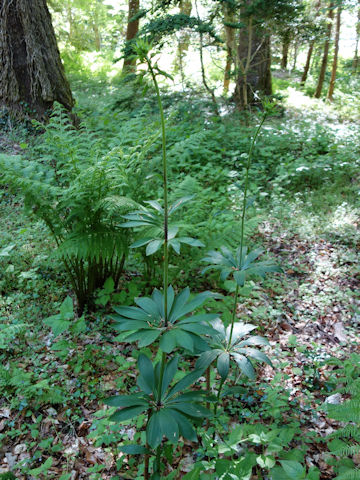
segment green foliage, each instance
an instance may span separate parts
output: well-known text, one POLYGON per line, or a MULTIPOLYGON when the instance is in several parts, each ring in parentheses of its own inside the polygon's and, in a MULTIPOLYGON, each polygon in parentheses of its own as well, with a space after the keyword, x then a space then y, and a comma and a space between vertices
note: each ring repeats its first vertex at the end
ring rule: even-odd
POLYGON ((134 208, 136 203, 120 193, 128 193, 127 173, 128 165, 122 158, 122 152, 118 149, 112 150, 105 155, 101 153, 102 143, 84 129, 79 133, 70 125, 64 112, 57 107, 41 138, 41 142, 34 149, 30 158, 1 156, 0 161, 3 181, 7 182, 11 188, 23 195, 26 208, 37 217, 44 221, 57 246, 56 254, 63 261, 65 269, 78 300, 78 308, 81 313, 86 305, 92 305, 95 289, 102 287, 107 278, 112 277, 116 285, 119 281, 127 254, 130 238, 119 225, 121 221, 121 215, 134 208), (41 163, 35 158, 39 155, 42 159, 41 163))
POLYGON ((115 329, 121 332, 133 332, 122 337, 127 341, 137 341, 140 348, 154 343, 158 338, 160 347, 165 353, 172 353, 178 346, 191 352, 207 349, 207 344, 201 335, 211 335, 216 332, 207 324, 215 318, 218 314, 192 314, 194 310, 201 306, 208 298, 213 296, 210 291, 198 294, 190 301, 190 291, 188 287, 176 295, 172 286, 168 287, 167 305, 168 313, 165 315, 165 308, 164 295, 156 289, 153 293, 151 298, 142 297, 134 299, 138 307, 115 307, 116 314, 110 317, 116 321, 115 329), (165 325, 165 318, 169 320, 165 325))
MULTIPOLYGON (((166 365, 162 376, 160 372, 161 368, 160 362, 154 366, 147 356, 140 354, 138 361, 139 376, 136 382, 141 392, 130 395, 121 395, 107 399, 105 403, 111 406, 124 407, 111 415, 110 420, 121 422, 128 420, 144 412, 148 412, 148 421, 146 427, 146 442, 152 448, 157 448, 161 443, 164 435, 173 445, 177 443, 180 435, 192 441, 196 440, 196 434, 188 419, 208 417, 211 413, 200 404, 204 402, 204 391, 187 391, 188 387, 192 385, 202 374, 202 370, 196 370, 186 375, 171 387, 178 365, 178 356, 174 356, 166 365)), ((136 449, 135 454, 143 453, 136 449)))
POLYGON ((229 374, 230 360, 234 361, 237 365, 241 372, 250 378, 255 378, 255 372, 252 363, 249 358, 272 365, 268 357, 261 351, 253 347, 255 346, 268 345, 268 341, 262 337, 256 336, 251 336, 244 339, 257 326, 237 322, 225 328, 220 319, 211 323, 215 333, 211 337, 210 342, 211 350, 206 351, 201 354, 196 364, 197 368, 204 369, 208 367, 213 361, 217 360, 217 369, 222 381, 226 380, 229 374))
MULTIPOLYGON (((326 403, 324 407, 329 417, 338 421, 343 425, 335 432, 329 436, 330 441, 329 446, 330 452, 343 460, 347 457, 352 457, 360 452, 360 379, 359 375, 360 371, 360 355, 356 354, 352 354, 345 364, 336 359, 332 362, 339 366, 340 370, 337 371, 338 377, 338 382, 345 385, 337 391, 350 395, 350 398, 338 404, 326 403)), ((342 461, 338 467, 338 474, 335 479, 342 480, 360 478, 360 470, 354 466, 350 467, 342 461)))

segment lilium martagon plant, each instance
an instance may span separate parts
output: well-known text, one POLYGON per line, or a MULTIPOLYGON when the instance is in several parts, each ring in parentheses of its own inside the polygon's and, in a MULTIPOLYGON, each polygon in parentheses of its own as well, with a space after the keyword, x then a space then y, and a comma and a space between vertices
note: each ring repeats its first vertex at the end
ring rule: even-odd
POLYGON ((166 365, 161 377, 161 361, 154 366, 150 359, 145 354, 140 354, 138 358, 138 366, 139 374, 137 380, 138 392, 126 395, 118 395, 104 400, 107 405, 118 408, 109 418, 113 421, 119 423, 125 422, 146 413, 146 445, 144 446, 138 444, 126 445, 120 448, 123 452, 131 454, 151 454, 150 449, 156 449, 162 442, 165 436, 171 444, 177 444, 180 435, 189 441, 197 441, 197 434, 191 422, 211 416, 211 412, 201 404, 209 401, 204 390, 191 391, 187 389, 196 382, 202 374, 204 370, 197 369, 186 375, 180 380, 171 386, 178 369, 179 356, 175 355, 166 365))
POLYGON ((168 286, 167 297, 168 321, 166 326, 165 319, 165 301, 163 293, 155 289, 151 297, 143 297, 135 298, 136 306, 127 306, 113 307, 116 313, 110 316, 115 322, 114 328, 123 334, 120 339, 127 342, 138 341, 138 347, 143 348, 158 340, 161 350, 168 354, 173 352, 178 346, 192 352, 206 351, 209 347, 203 336, 211 336, 217 333, 209 323, 217 318, 219 314, 201 313, 191 314, 209 298, 220 298, 218 294, 206 291, 196 295, 190 300, 190 289, 187 287, 176 295, 172 286, 168 286))
POLYGON ((242 373, 251 379, 255 379, 255 371, 252 360, 265 363, 272 366, 271 361, 265 353, 254 347, 261 346, 268 346, 269 342, 264 338, 260 336, 249 336, 249 333, 258 327, 240 322, 236 322, 225 327, 221 320, 218 319, 212 322, 212 327, 217 333, 211 337, 209 344, 209 350, 202 353, 196 363, 196 368, 202 370, 207 369, 216 359, 217 363, 217 370, 221 378, 220 385, 218 392, 218 401, 215 407, 215 414, 221 395, 222 388, 227 379, 229 374, 231 361, 237 365, 242 373))
MULTIPOLYGON (((131 212, 123 216, 126 221, 119 226, 129 228, 145 227, 145 237, 141 231, 141 236, 129 247, 134 248, 138 248, 146 245, 146 256, 154 254, 164 246, 164 217, 165 213, 163 208, 158 201, 153 200, 145 202, 150 207, 143 207, 137 211, 131 212)), ((168 247, 172 247, 177 254, 180 254, 181 244, 186 244, 195 247, 204 247, 205 245, 197 239, 186 236, 178 236, 179 230, 182 225, 176 223, 171 221, 175 212, 186 203, 192 200, 193 196, 187 196, 179 199, 172 205, 168 209, 168 220, 169 218, 167 243, 168 247)))

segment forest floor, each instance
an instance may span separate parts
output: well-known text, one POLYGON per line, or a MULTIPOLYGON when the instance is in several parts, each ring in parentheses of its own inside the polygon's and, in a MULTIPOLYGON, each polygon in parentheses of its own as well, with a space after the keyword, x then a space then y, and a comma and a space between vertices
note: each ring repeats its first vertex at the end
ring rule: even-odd
MULTIPOLYGON (((132 346, 115 342, 108 316, 111 310, 109 304, 89 317, 86 330, 75 338, 65 334, 56 343, 50 330, 42 324, 43 319, 55 313, 64 297, 71 293, 60 265, 48 255, 52 244, 41 222, 30 220, 23 212, 21 199, 3 189, 0 201, 0 258, 3 270, 0 287, 0 319, 3 324, 25 323, 25 328, 1 354, 0 385, 2 396, 0 403, 0 473, 12 470, 18 479, 51 478, 67 480, 88 479, 135 479, 136 461, 118 451, 118 442, 135 436, 134 426, 116 427, 110 426, 102 399, 133 384, 135 376, 135 360, 132 346)), ((303 433, 291 441, 292 448, 302 448, 307 437, 305 465, 319 467, 323 480, 334 478, 333 468, 328 462, 327 436, 336 430, 337 423, 327 417, 322 405, 329 396, 339 403, 339 396, 334 399, 337 383, 334 374, 339 366, 330 359, 337 358, 345 364, 353 353, 360 353, 360 346, 358 334, 360 321, 360 273, 358 261, 360 242, 360 224, 357 210, 345 200, 320 211, 310 207, 308 202, 327 202, 326 198, 311 199, 295 195, 290 202, 275 195, 270 206, 264 207, 260 214, 261 220, 252 235, 252 241, 263 246, 283 267, 284 273, 254 289, 252 294, 237 305, 239 318, 256 322, 262 334, 268 338, 271 346, 269 352, 275 366, 260 369, 257 382, 248 387, 250 394, 241 398, 243 414, 259 410, 265 396, 273 393, 273 400, 266 407, 276 421, 297 425, 303 433)), ((197 445, 185 444, 173 455, 173 469, 178 468, 178 478, 182 478, 194 462, 193 451, 197 445)), ((0 151, 16 155, 22 151, 22 139, 14 135, 0 134, 0 151)), ((126 303, 140 293, 135 280, 123 285, 126 303)), ((360 466, 360 458, 355 456, 353 461, 360 466)), ((251 479, 263 478, 255 474, 251 479)))

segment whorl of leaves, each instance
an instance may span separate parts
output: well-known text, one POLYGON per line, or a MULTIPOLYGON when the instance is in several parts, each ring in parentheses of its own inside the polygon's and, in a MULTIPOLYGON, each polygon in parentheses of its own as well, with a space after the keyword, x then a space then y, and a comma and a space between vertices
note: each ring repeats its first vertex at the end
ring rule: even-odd
MULTIPOLYGON (((164 16, 159 16, 146 23, 139 32, 137 38, 141 38, 145 39, 154 46, 160 46, 167 36, 186 28, 190 29, 196 32, 209 35, 214 43, 222 43, 222 39, 216 34, 214 27, 210 22, 206 22, 196 17, 191 16, 181 13, 172 15, 168 14, 164 16)), ((123 51, 123 56, 128 57, 134 54, 133 46, 135 45, 136 39, 133 39, 125 44, 123 51)))

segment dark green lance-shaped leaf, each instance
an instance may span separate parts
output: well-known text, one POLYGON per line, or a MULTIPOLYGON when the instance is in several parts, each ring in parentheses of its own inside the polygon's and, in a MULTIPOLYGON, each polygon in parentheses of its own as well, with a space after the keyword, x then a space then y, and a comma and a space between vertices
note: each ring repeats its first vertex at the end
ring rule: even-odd
POLYGON ((194 247, 204 247, 205 245, 200 241, 191 237, 178 237, 177 239, 180 243, 184 243, 194 247))
POLYGON ((103 401, 107 405, 115 407, 123 407, 138 406, 147 405, 147 401, 138 394, 131 394, 127 395, 119 395, 111 397, 108 398, 103 401))
POLYGON ((237 345, 240 347, 242 347, 250 345, 268 346, 269 344, 268 340, 266 338, 258 336, 252 336, 247 339, 242 341, 237 345))
POLYGON ((223 351, 219 349, 214 349, 212 350, 206 351, 202 353, 196 363, 196 369, 198 369, 204 371, 223 351))
POLYGON ((127 342, 138 341, 138 345, 140 349, 151 344, 160 336, 161 332, 161 330, 157 329, 146 329, 148 330, 143 329, 133 333, 126 337, 125 339, 127 342))
POLYGON ((147 426, 147 441, 149 445, 153 448, 159 446, 162 440, 163 436, 166 436, 171 443, 176 443, 179 435, 179 428, 177 422, 171 414, 166 408, 163 408, 153 414, 152 414, 147 426))
MULTIPOLYGON (((141 329, 148 326, 148 325, 147 321, 141 320, 125 320, 120 323, 117 323, 114 327, 115 330, 120 331, 129 331, 141 329)), ((117 321, 120 321, 114 316, 110 317, 114 319, 117 321)))
POLYGON ((154 373, 154 369, 152 363, 148 357, 144 354, 140 354, 138 360, 138 367, 140 374, 138 378, 138 384, 140 387, 139 379, 141 383, 141 387, 145 393, 150 394, 154 391, 155 383, 154 373))
POLYGON ((115 307, 114 309, 121 317, 130 319, 139 320, 146 320, 151 317, 151 316, 147 314, 139 308, 130 306, 132 307, 115 307))
POLYGON ((180 317, 183 316, 182 313, 182 309, 187 302, 190 296, 190 291, 189 287, 187 287, 181 292, 176 297, 169 315, 169 321, 172 323, 180 317))
POLYGON ((172 330, 170 330, 161 336, 160 343, 159 345, 161 350, 166 353, 170 353, 175 349, 177 344, 176 337, 176 331, 172 330))
POLYGON ((155 239, 148 243, 146 249, 146 255, 149 256, 155 253, 160 249, 164 242, 164 240, 159 239, 155 239))
POLYGON ((147 244, 153 240, 151 237, 146 237, 148 238, 142 238, 136 241, 130 245, 130 248, 138 248, 147 244))
POLYGON ((172 402, 170 405, 172 409, 175 409, 189 416, 194 417, 207 417, 211 415, 211 412, 197 403, 183 402, 177 401, 179 402, 172 402))
POLYGON ((130 445, 125 445, 120 447, 119 450, 124 453, 130 455, 138 455, 143 454, 150 453, 148 449, 144 446, 136 444, 128 444, 130 445))
POLYGON ((240 287, 243 287, 245 283, 246 277, 246 273, 243 271, 234 271, 233 275, 236 282, 240 287))
MULTIPOLYGON (((253 330, 259 327, 249 324, 245 324, 241 322, 235 322, 233 326, 232 341, 233 344, 237 341, 242 338, 253 330)), ((226 330, 226 337, 227 341, 230 338, 231 326, 229 325, 226 330)))
POLYGON ((184 438, 194 442, 197 441, 197 436, 195 431, 189 420, 183 415, 179 412, 173 409, 169 408, 168 411, 177 422, 179 428, 179 432, 184 438))
POLYGON ((177 254, 180 254, 181 246, 180 242, 176 239, 172 239, 168 241, 168 243, 174 250, 177 254))
POLYGON ((272 366, 272 364, 269 358, 263 352, 253 348, 243 348, 235 350, 238 351, 238 352, 255 359, 261 362, 267 363, 268 365, 272 366))
POLYGON ((177 345, 178 345, 191 352, 193 352, 194 348, 194 342, 191 334, 187 332, 180 329, 174 329, 176 341, 177 345))
POLYGON ((151 200, 143 202, 146 203, 150 205, 157 211, 162 214, 164 213, 164 211, 162 207, 159 202, 158 202, 154 200, 151 200))
POLYGON ((169 399, 174 396, 178 393, 184 390, 194 383, 196 382, 203 372, 203 369, 202 371, 197 369, 184 377, 171 388, 166 397, 168 399, 169 399))
POLYGON ((217 369, 223 381, 225 381, 228 375, 229 371, 230 361, 230 357, 228 352, 223 352, 218 356, 217 363, 217 369))
POLYGON ((147 313, 153 317, 158 317, 160 313, 157 305, 154 301, 153 299, 146 297, 138 297, 134 299, 136 304, 147 313))
POLYGON ((162 386, 162 391, 161 395, 163 396, 167 390, 176 373, 177 368, 178 364, 178 359, 179 359, 178 355, 175 355, 166 365, 164 371, 162 386))
POLYGON ((110 420, 113 421, 118 422, 122 422, 133 418, 144 412, 148 407, 148 405, 143 405, 141 406, 137 406, 122 408, 124 409, 119 410, 112 415, 110 416, 110 420))
POLYGON ((253 367, 249 359, 248 359, 243 355, 235 353, 232 353, 232 356, 236 362, 240 369, 248 378, 253 379, 255 378, 255 372, 253 367))

